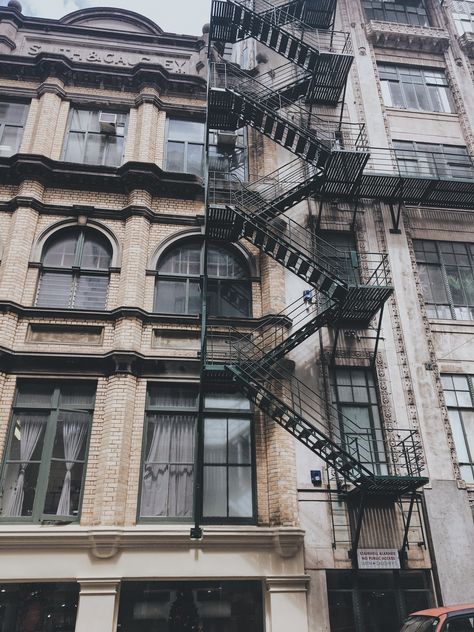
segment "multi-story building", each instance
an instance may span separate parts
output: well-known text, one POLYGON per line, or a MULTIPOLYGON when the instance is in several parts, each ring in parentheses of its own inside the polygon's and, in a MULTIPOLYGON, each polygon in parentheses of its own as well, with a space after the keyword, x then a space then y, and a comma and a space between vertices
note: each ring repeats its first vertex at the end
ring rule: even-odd
POLYGON ((403 0, 398 3, 370 0, 213 0, 210 23, 199 37, 166 33, 149 19, 124 9, 83 9, 55 21, 25 16, 18 0, 10 0, 0 17, 0 632, 264 632, 396 632, 407 613, 430 605, 474 600, 474 323, 474 88, 471 2, 403 0))

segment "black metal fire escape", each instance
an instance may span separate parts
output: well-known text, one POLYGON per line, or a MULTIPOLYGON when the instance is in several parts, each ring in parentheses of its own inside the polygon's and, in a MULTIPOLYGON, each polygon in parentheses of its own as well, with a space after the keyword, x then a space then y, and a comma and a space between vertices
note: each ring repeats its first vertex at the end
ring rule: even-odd
POLYGON ((364 431, 291 374, 283 357, 324 326, 366 328, 392 293, 386 255, 365 253, 362 260, 356 253, 342 253, 311 231, 283 214, 310 195, 352 199, 359 189, 370 156, 362 127, 316 116, 310 104, 337 104, 341 98, 353 58, 349 35, 333 31, 335 0, 320 2, 297 0, 270 3, 265 0, 212 0, 210 39, 217 46, 252 37, 286 59, 285 63, 266 74, 256 75, 228 62, 215 61, 210 64, 208 104, 208 129, 231 132, 249 125, 294 154, 296 158, 273 173, 251 182, 242 182, 228 174, 208 173, 205 238, 230 242, 245 239, 307 283, 311 290, 281 313, 269 317, 255 329, 241 330, 203 325, 203 381, 229 376, 252 402, 329 465, 354 495, 397 498, 414 491, 428 481, 421 474, 420 445, 409 430, 394 450, 390 471, 379 467, 381 447, 374 444, 364 431))

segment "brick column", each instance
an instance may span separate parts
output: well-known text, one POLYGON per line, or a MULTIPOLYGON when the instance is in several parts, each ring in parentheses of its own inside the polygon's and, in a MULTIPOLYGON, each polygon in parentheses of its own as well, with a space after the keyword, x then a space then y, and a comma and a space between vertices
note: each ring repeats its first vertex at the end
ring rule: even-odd
POLYGON ((69 104, 63 100, 65 95, 63 82, 56 78, 50 77, 38 89, 38 100, 32 104, 25 129, 24 138, 22 144, 22 151, 46 156, 58 160, 61 154, 68 114, 69 104))
POLYGON ((118 599, 120 584, 120 579, 79 579, 80 587, 79 603, 75 628, 75 632, 115 632, 117 624, 118 604, 118 599))
POLYGON ((28 266, 37 224, 38 214, 35 210, 22 206, 15 210, 10 223, 10 230, 5 242, 2 264, 0 271, 0 300, 6 300, 21 303, 28 270, 28 266))
POLYGON ((95 493, 93 501, 94 506, 92 519, 94 524, 109 525, 123 525, 124 521, 128 487, 131 443, 135 410, 135 401, 138 379, 129 373, 117 373, 107 378, 100 440, 96 470, 95 493))
MULTIPOLYGON (((145 280, 148 255, 148 246, 150 223, 147 218, 140 216, 132 216, 126 219, 120 285, 118 300, 119 305, 123 306, 144 307, 145 280)), ((136 201, 130 201, 132 205, 136 201)), ((135 200, 136 196, 131 199, 135 200)))
POLYGON ((156 100, 157 96, 156 92, 147 87, 141 93, 138 99, 137 122, 135 141, 135 160, 143 162, 155 162, 155 158, 157 151, 159 120, 159 111, 156 100))

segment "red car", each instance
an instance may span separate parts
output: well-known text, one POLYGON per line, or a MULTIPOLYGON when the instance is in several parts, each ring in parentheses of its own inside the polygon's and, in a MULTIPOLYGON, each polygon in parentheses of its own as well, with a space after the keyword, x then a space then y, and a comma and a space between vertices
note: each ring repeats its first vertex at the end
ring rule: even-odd
POLYGON ((474 632, 474 604, 462 604, 456 605, 429 609, 412 613, 405 622, 400 632, 474 632))

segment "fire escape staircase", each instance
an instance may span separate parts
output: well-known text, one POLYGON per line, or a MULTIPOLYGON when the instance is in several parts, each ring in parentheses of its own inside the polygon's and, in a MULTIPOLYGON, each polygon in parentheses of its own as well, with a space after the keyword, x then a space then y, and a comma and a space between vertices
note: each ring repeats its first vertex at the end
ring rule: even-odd
POLYGON ((375 263, 340 252, 311 232, 281 214, 309 195, 343 184, 348 195, 360 179, 369 156, 359 128, 354 139, 344 131, 341 122, 334 124, 314 116, 301 102, 305 98, 324 103, 337 103, 345 84, 352 60, 349 40, 337 51, 337 36, 332 30, 321 32, 300 20, 310 14, 298 13, 297 2, 271 4, 265 0, 213 0, 210 33, 211 41, 225 43, 252 37, 283 56, 292 63, 294 69, 284 66, 258 78, 232 64, 215 62, 210 67, 208 106, 208 129, 233 130, 246 125, 253 127, 294 154, 297 159, 285 167, 286 178, 263 179, 248 185, 223 177, 224 186, 212 185, 213 175, 209 173, 206 236, 215 240, 234 241, 245 238, 306 282, 313 289, 276 319, 272 317, 257 329, 245 334, 231 328, 222 349, 223 332, 207 326, 203 362, 207 378, 230 375, 251 401, 331 467, 349 486, 365 495, 383 495, 395 498, 415 490, 428 480, 421 476, 419 443, 411 430, 400 443, 398 456, 389 465, 384 461, 385 449, 370 433, 342 415, 290 373, 285 356, 322 327, 343 322, 355 327, 365 327, 392 293, 385 256, 379 254, 375 263))
MULTIPOLYGON (((298 18, 295 11, 293 16, 290 11, 265 0, 213 0, 211 8, 211 26, 210 37, 214 42, 233 43, 248 38, 253 38, 304 70, 309 72, 314 76, 313 90, 309 97, 322 103, 335 104, 339 101, 346 82, 353 59, 351 44, 348 34, 335 31, 331 29, 317 29, 298 18)), ((311 12, 301 14, 302 18, 311 16, 311 12)))

